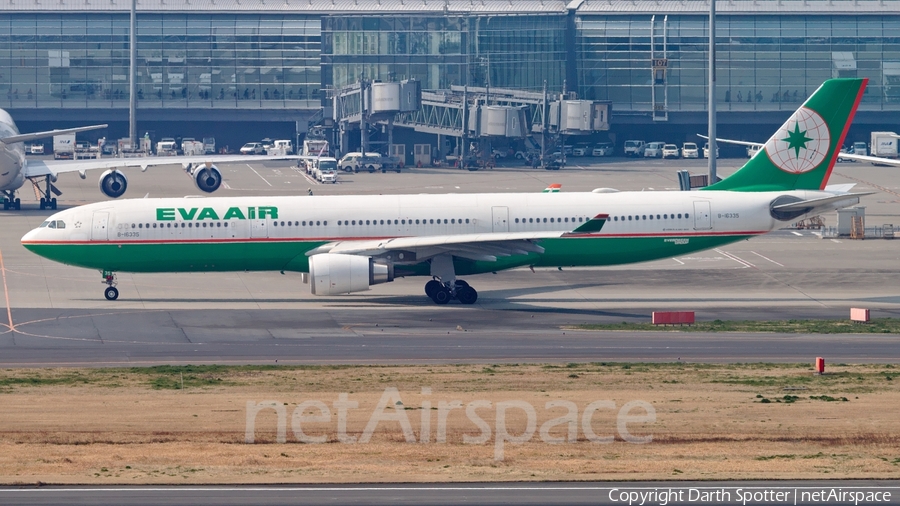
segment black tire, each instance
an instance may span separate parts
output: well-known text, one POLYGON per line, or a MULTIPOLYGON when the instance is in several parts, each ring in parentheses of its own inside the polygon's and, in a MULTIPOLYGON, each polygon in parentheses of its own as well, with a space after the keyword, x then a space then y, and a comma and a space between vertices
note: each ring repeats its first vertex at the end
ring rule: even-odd
POLYGON ((56 210, 57 208, 57 200, 56 198, 52 198, 50 202, 50 205, 52 210, 56 210))
POLYGON ((47 206, 47 204, 46 199, 42 197, 43 198, 40 198, 39 206, 41 210, 44 210, 47 206))
POLYGON ((442 284, 438 281, 433 279, 426 283, 425 288, 425 293, 429 298, 433 298, 434 292, 441 288, 442 284))
POLYGON ((463 280, 457 279, 455 282, 455 284, 457 288, 458 289, 462 287, 468 287, 470 286, 467 282, 463 280))
POLYGON ((435 291, 431 297, 434 302, 439 305, 444 305, 448 303, 452 297, 449 290, 442 286, 442 287, 435 291))
POLYGON ((474 304, 477 300, 477 291, 469 286, 465 286, 457 290, 457 298, 460 303, 469 305, 470 304, 474 304))
POLYGON ((117 288, 113 287, 108 287, 105 291, 104 295, 107 300, 113 301, 117 299, 119 295, 117 288))
POLYGON ((10 206, 10 204, 8 200, 6 199, 4 199, 3 204, 4 210, 9 210, 10 206))
POLYGON ((19 198, 16 198, 14 202, 14 206, 16 210, 21 210, 21 202, 19 198))
POLYGON ((368 172, 370 173, 374 173, 375 171, 375 167, 371 165, 369 166, 368 167, 368 172))

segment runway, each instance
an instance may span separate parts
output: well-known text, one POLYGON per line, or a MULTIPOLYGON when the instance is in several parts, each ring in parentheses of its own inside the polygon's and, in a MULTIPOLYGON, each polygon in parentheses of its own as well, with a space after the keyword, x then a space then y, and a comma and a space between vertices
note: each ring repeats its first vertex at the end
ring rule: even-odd
POLYGON ((900 504, 900 480, 845 480, 841 481, 789 481, 767 482, 752 481, 651 483, 645 482, 522 483, 508 484, 489 483, 319 486, 171 487, 70 487, 0 488, 0 500, 6 504, 50 506, 108 504, 127 506, 163 506, 189 504, 196 506, 220 506, 254 504, 281 505, 415 505, 430 506, 468 504, 484 506, 527 505, 542 505, 699 504, 854 504, 853 500, 823 501, 813 494, 879 494, 879 504, 891 505, 900 504), (640 501, 641 495, 664 494, 665 500, 640 501), (709 497, 703 502, 700 497, 709 497))
MULTIPOLYGON (((567 324, 608 322, 647 322, 653 310, 695 310, 698 320, 846 318, 850 307, 869 307, 874 317, 900 316, 900 296, 894 282, 899 243, 885 240, 859 241, 822 239, 809 231, 783 231, 709 251, 649 263, 606 268, 520 269, 466 278, 480 293, 475 306, 436 306, 423 294, 424 279, 400 279, 358 294, 315 298, 297 273, 257 272, 172 274, 119 274, 120 299, 112 303, 103 299, 99 273, 53 263, 31 254, 18 243, 21 236, 51 214, 26 201, 24 211, 0 213, 0 251, 4 307, 0 315, 0 366, 97 365, 145 365, 171 363, 361 363, 660 361, 753 362, 811 361, 816 355, 838 362, 897 362, 897 336, 848 335, 836 336, 677 333, 579 332, 563 329, 567 324)), ((474 173, 449 169, 431 169, 401 174, 343 174, 338 185, 315 185, 316 194, 399 192, 539 191, 552 181, 563 181, 563 191, 588 189, 594 186, 669 188, 675 179, 673 166, 698 162, 602 161, 552 173, 513 168, 474 173)), ((223 166, 227 184, 220 194, 293 194, 298 186, 313 185, 300 171, 280 163, 223 166)), ((871 222, 900 222, 896 198, 887 169, 851 164, 858 189, 880 191, 866 200, 871 222)), ((132 174, 130 195, 174 196, 197 192, 177 167, 132 174)), ((67 191, 63 206, 101 199, 96 187, 74 177, 61 177, 58 185, 67 191)), ((845 182, 838 174, 832 182, 845 182)))

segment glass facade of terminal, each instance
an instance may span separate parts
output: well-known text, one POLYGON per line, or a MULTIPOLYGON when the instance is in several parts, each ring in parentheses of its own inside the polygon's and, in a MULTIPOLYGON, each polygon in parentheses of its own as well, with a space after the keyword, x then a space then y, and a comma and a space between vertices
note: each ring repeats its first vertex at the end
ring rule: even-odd
MULTIPOLYGON (((567 83, 581 98, 612 101, 616 111, 702 111, 706 109, 708 25, 705 15, 620 15, 580 13, 574 16, 575 35, 566 32, 570 22, 565 14, 494 15, 426 14, 393 15, 221 14, 140 14, 138 18, 137 97, 142 108, 319 109, 327 87, 343 87, 363 77, 382 80, 420 79, 424 89, 445 89, 455 84, 539 91, 546 79, 550 91, 560 91, 566 75, 577 75, 577 83, 567 83), (575 41, 574 53, 567 53, 566 40, 575 41), (653 59, 665 61, 664 71, 653 66, 653 59)), ((900 110, 900 16, 762 15, 720 15, 718 22, 718 101, 722 112, 792 109, 827 78, 838 76, 866 77, 870 79, 862 110, 900 110)), ((97 14, 60 12, 51 14, 10 13, 0 18, 0 108, 128 108, 128 13, 97 14)))
MULTIPOLYGON (((150 107, 305 108, 306 102, 317 108, 322 81, 320 72, 321 20, 319 16, 209 15, 164 15, 140 14, 137 25, 137 99, 150 107)), ((5 107, 128 107, 129 19, 127 14, 59 14, 48 15, 11 14, 0 18, 0 101, 5 107)))
POLYGON ((565 17, 560 15, 518 16, 329 16, 323 20, 323 62, 326 68, 325 85, 340 88, 356 82, 361 78, 388 81, 414 78, 422 81, 424 89, 447 89, 452 85, 488 86, 536 91, 541 89, 545 78, 551 88, 560 88, 565 70, 565 17))
MULTIPOLYGON (((717 20, 717 100, 722 111, 793 109, 825 80, 834 77, 868 77, 869 83, 861 109, 900 109, 900 18, 876 16, 764 16, 720 16, 717 20)), ((585 16, 578 20, 577 38, 579 90, 584 98, 613 101, 616 109, 649 110, 662 101, 670 111, 706 110, 708 82, 708 19, 703 16, 636 16, 585 16), (653 59, 666 59, 665 75, 654 74, 653 59)))

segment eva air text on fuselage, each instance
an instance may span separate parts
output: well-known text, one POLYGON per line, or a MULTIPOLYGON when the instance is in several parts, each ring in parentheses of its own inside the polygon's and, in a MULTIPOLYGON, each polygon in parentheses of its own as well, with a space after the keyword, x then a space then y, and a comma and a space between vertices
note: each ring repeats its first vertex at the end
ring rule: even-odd
POLYGON ((178 219, 199 221, 207 219, 210 220, 226 220, 263 219, 267 218, 278 219, 278 208, 274 206, 261 206, 255 207, 251 206, 246 208, 234 207, 229 208, 221 214, 211 207, 197 208, 156 208, 156 217, 157 221, 174 221, 178 219))

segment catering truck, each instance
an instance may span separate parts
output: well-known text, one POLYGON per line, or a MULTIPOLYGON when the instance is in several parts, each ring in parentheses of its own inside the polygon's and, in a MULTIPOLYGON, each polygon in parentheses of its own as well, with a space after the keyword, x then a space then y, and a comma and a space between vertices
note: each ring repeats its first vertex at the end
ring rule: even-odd
POLYGON ((875 157, 888 158, 894 159, 898 158, 898 140, 900 137, 897 133, 891 132, 871 132, 870 155, 875 157))

